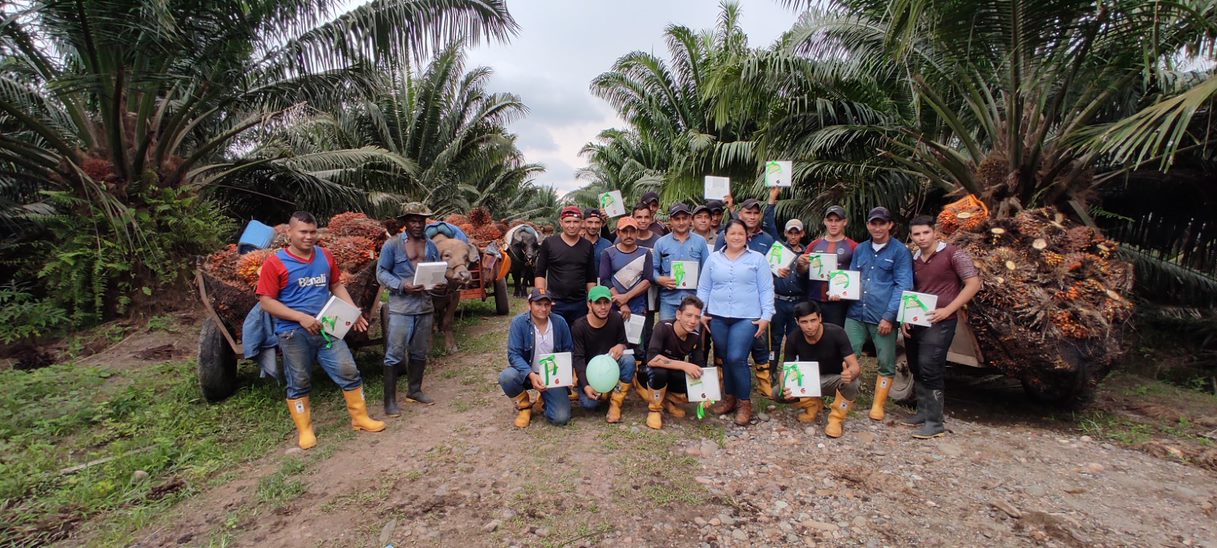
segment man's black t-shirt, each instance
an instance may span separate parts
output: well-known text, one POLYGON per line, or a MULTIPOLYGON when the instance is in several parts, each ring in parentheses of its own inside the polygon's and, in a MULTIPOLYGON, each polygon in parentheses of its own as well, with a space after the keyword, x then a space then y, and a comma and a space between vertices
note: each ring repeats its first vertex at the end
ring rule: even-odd
POLYGON ((689 362, 703 368, 706 364, 705 352, 702 343, 702 338, 699 331, 687 334, 684 341, 677 335, 672 321, 664 321, 655 325, 646 356, 653 356, 662 355, 670 359, 689 362))
POLYGON ((573 340, 572 367, 577 374, 580 389, 587 385, 586 374, 587 361, 596 356, 608 353, 610 349, 618 344, 627 345, 627 338, 623 319, 617 311, 611 311, 604 326, 598 329, 591 326, 587 320, 586 315, 576 320, 571 330, 573 340))
POLYGON ((855 354, 844 329, 834 324, 824 323, 822 336, 816 344, 809 344, 800 330, 796 329, 787 339, 785 347, 784 361, 818 362, 821 375, 842 373, 844 359, 849 356, 855 354))
POLYGON ((557 234, 543 240, 537 260, 536 276, 547 278, 548 292, 556 299, 568 301, 577 300, 586 300, 588 283, 595 283, 597 279, 597 268, 593 244, 581 237, 574 246, 569 245, 557 234))

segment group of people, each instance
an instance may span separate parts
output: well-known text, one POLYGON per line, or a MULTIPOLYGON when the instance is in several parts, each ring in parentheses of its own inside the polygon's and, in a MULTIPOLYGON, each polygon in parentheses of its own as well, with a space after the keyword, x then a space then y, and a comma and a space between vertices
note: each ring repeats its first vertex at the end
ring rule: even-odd
MULTIPOLYGON (((555 426, 568 423, 575 404, 589 411, 607 406, 606 422, 621 422, 623 404, 632 389, 647 403, 646 426, 660 430, 665 415, 681 419, 687 413, 687 378, 699 379, 711 359, 720 368, 723 398, 708 409, 715 415, 734 413, 734 422, 742 427, 752 421, 753 376, 760 395, 799 407, 798 421, 813 423, 825 406, 824 398, 799 398, 782 388, 780 363, 817 362, 822 394, 834 394, 824 432, 831 437, 841 437, 845 420, 862 387, 857 356, 867 340, 873 342, 879 362, 870 419, 882 421, 895 370, 897 331, 903 332, 910 367, 916 380, 917 414, 901 422, 917 427, 914 437, 930 438, 943 435, 943 370, 960 309, 980 290, 980 279, 968 253, 937 238, 932 217, 916 216, 908 227, 915 252, 891 238, 895 224, 889 210, 877 206, 867 214, 868 240, 858 243, 846 237, 847 211, 838 205, 826 209, 823 234, 807 243, 803 222, 793 218, 778 232, 775 208, 781 189, 773 188, 766 203, 747 198, 737 208, 731 196, 694 206, 678 203, 667 207, 667 223, 658 222, 659 195, 648 192, 630 214, 610 220, 601 209, 567 206, 560 211, 560 232, 542 240, 527 310, 512 319, 508 335, 507 363, 498 383, 516 410, 515 427, 526 428, 537 411, 555 426), (812 253, 836 254, 840 268, 859 272, 861 297, 850 302, 828 293, 827 282, 808 279, 812 253), (897 312, 904 290, 935 294, 940 305, 929 314, 931 327, 896 325, 897 312), (588 384, 587 365, 597 356, 607 356, 618 363, 619 381, 605 394, 588 384), (552 354, 570 352, 574 376, 569 387, 549 387, 543 376, 543 360, 552 354), (772 270, 766 255, 778 240, 799 257, 787 267, 772 270), (627 324, 636 326, 641 318, 641 336, 629 337, 627 324), (695 283, 683 266, 696 263, 695 283), (535 403, 529 397, 530 388, 541 394, 535 403)), ((317 316, 331 295, 354 304, 340 281, 334 258, 317 244, 317 222, 310 213, 294 213, 288 225, 289 245, 265 262, 256 291, 262 309, 274 318, 274 330, 285 361, 288 409, 296 425, 301 449, 315 445, 308 398, 311 368, 316 362, 343 389, 354 430, 378 432, 386 426, 368 415, 359 373, 347 344, 324 334, 317 316)), ((430 347, 433 304, 427 291, 411 283, 418 264, 440 260, 438 250, 425 234, 430 210, 418 202, 402 206, 402 232, 386 240, 377 264, 378 281, 390 293, 386 336, 384 414, 400 416, 396 393, 399 374, 404 367, 409 401, 430 404, 421 386, 430 347)), ((361 318, 352 329, 365 331, 368 322, 361 318)))

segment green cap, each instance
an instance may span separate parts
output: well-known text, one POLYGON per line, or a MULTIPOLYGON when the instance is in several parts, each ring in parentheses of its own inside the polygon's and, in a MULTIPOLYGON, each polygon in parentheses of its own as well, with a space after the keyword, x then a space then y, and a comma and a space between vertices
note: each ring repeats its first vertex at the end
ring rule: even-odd
POLYGON ((597 285, 590 290, 588 294, 588 302, 594 302, 601 299, 612 299, 612 295, 609 288, 601 285, 597 285))

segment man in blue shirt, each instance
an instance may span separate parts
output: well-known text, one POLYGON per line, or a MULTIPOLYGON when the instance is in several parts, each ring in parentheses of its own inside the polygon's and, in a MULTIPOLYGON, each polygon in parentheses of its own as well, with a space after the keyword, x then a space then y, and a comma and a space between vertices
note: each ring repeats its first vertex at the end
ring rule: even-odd
MULTIPOLYGON (((861 298, 851 304, 847 314, 845 329, 855 353, 860 354, 866 339, 872 340, 876 349, 878 364, 878 374, 873 404, 868 417, 879 422, 885 415, 885 405, 895 373, 896 337, 895 325, 902 292, 913 290, 912 256, 908 248, 900 242, 893 241, 891 235, 895 225, 887 208, 875 207, 867 215, 867 228, 872 238, 859 244, 854 252, 849 270, 860 272, 861 298)), ((831 300, 841 300, 836 295, 831 300)))
POLYGON ((528 297, 529 309, 514 318, 509 328, 507 348, 508 365, 500 374, 499 383, 506 396, 515 400, 517 415, 514 425, 518 428, 526 428, 530 423, 532 406, 529 400, 528 389, 532 388, 540 392, 546 418, 552 424, 559 426, 568 424, 571 414, 570 389, 565 387, 547 388, 541 374, 540 358, 552 353, 573 352, 573 339, 568 325, 560 315, 552 314, 553 303, 551 297, 541 289, 534 288, 528 297))
MULTIPOLYGON (((771 348, 770 373, 779 370, 779 361, 791 359, 781 356, 784 339, 797 328, 797 320, 794 315, 794 306, 806 300, 807 277, 799 273, 792 262, 791 268, 786 268, 784 276, 775 276, 774 281, 775 303, 775 313, 770 329, 771 348)), ((790 219, 785 226, 786 241, 784 245, 797 256, 802 255, 805 249, 802 243, 803 231, 803 223, 798 219, 790 219)))
MULTIPOLYGON (((397 403, 396 392, 399 369, 405 354, 409 354, 406 368, 408 383, 407 400, 430 405, 434 401, 422 392, 421 387, 431 341, 434 307, 432 296, 421 286, 412 285, 418 263, 441 261, 440 254, 435 244, 424 235, 427 217, 432 214, 427 205, 417 202, 404 203, 399 218, 403 226, 403 233, 384 242, 377 266, 377 278, 381 286, 390 291, 388 320, 385 336, 384 381, 384 407, 386 416, 400 417, 401 411, 397 403)), ((442 291, 444 283, 435 289, 442 291)))
POLYGON ((677 289, 678 281, 673 269, 673 263, 677 261, 693 261, 697 263, 697 273, 702 272, 709 253, 706 240, 691 231, 692 215, 687 205, 678 203, 671 206, 669 210, 669 227, 671 232, 657 240, 654 249, 654 279, 659 288, 659 321, 675 320, 676 309, 685 297, 696 295, 697 278, 688 280, 686 289, 677 289))

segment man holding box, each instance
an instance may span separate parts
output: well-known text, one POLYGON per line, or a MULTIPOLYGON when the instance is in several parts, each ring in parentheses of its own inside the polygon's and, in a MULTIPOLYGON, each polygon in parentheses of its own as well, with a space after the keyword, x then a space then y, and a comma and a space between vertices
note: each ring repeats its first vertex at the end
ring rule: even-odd
POLYGON ((562 316, 552 313, 553 299, 541 289, 534 288, 528 298, 529 310, 520 314, 513 319, 509 329, 507 349, 508 365, 500 374, 499 383, 505 394, 516 402, 517 416, 514 424, 518 428, 527 428, 531 419, 531 406, 527 390, 531 388, 540 392, 546 418, 552 424, 559 426, 567 424, 571 416, 570 387, 547 388, 541 373, 541 358, 549 354, 573 351, 573 342, 570 330, 562 316))
MULTIPOLYGON (((841 327, 823 322, 818 303, 811 301, 797 304, 793 311, 800 331, 787 339, 784 352, 786 362, 818 362, 821 394, 835 393, 825 434, 835 439, 843 434, 843 425, 854 400, 860 392, 860 367, 849 338, 841 327)), ((823 397, 798 399, 795 406, 803 410, 796 418, 800 422, 812 424, 823 407, 823 397)), ((793 397, 788 388, 783 393, 788 398, 793 397)))
MULTIPOLYGON (((288 222, 289 245, 267 259, 262 268, 256 292, 263 310, 275 318, 275 331, 284 359, 284 366, 287 379, 287 406, 298 431, 298 447, 308 449, 317 444, 312 427, 309 397, 312 367, 317 361, 335 383, 342 388, 354 430, 376 432, 384 430, 386 424, 368 417, 360 373, 345 340, 332 338, 323 332, 323 325, 317 318, 332 295, 355 306, 340 278, 340 271, 331 254, 323 248, 315 245, 318 236, 317 221, 311 213, 295 212, 288 222)), ((369 323, 361 315, 351 328, 357 331, 365 331, 369 323)))
MULTIPOLYGON (((913 282, 911 253, 902 243, 892 241, 891 234, 895 225, 887 208, 875 207, 867 214, 867 227, 871 237, 856 247, 849 269, 860 273, 861 295, 848 309, 845 329, 855 352, 859 354, 867 339, 872 340, 876 349, 878 369, 874 399, 869 415, 872 420, 881 421, 885 415, 885 406, 895 373, 896 337, 895 323, 903 291, 911 290, 913 282)), ((839 296, 831 296, 830 300, 840 300, 839 296)))
MULTIPOLYGON (((843 233, 848 222, 845 209, 837 204, 827 209, 823 222, 825 229, 824 235, 809 244, 806 253, 798 258, 797 268, 801 274, 809 274, 811 254, 832 254, 836 256, 836 263, 839 269, 847 269, 851 262, 853 253, 858 244, 843 233)), ((820 306, 822 319, 827 322, 844 328, 848 303, 841 301, 833 301, 828 298, 828 282, 821 280, 811 280, 808 286, 808 299, 816 301, 820 306)))
MULTIPOLYGON (((377 265, 377 281, 390 292, 388 307, 388 324, 385 329, 384 388, 384 409, 386 416, 396 417, 402 414, 396 398, 399 367, 408 352, 406 371, 408 382, 407 400, 430 405, 434 401, 422 392, 421 387, 431 342, 434 306, 432 297, 422 286, 413 284, 416 266, 420 263, 441 261, 439 250, 431 240, 425 237, 426 220, 432 213, 426 205, 418 202, 402 204, 401 213, 398 217, 404 228, 399 236, 391 238, 384 243, 377 265)), ((444 290, 443 283, 436 290, 444 290)))
MULTIPOLYGON (((770 366, 771 370, 777 370, 785 338, 797 328, 793 311, 795 306, 806 299, 806 285, 805 276, 797 272, 797 268, 787 268, 784 276, 774 276, 775 312, 770 328, 771 352, 770 366)), ((804 248, 801 241, 804 233, 802 220, 790 219, 785 226, 786 247, 797 256, 802 255, 804 248)))
POLYGON ((685 297, 696 295, 696 281, 695 274, 699 274, 704 266, 709 250, 704 238, 691 232, 692 218, 688 206, 678 203, 670 206, 669 215, 670 233, 662 237, 656 242, 654 250, 654 279, 659 288, 659 321, 674 320, 677 307, 685 297), (685 268, 686 264, 696 263, 696 272, 685 268), (687 286, 682 289, 679 285, 687 286))
POLYGON ((981 280, 972 258, 965 250, 938 240, 935 230, 933 217, 922 215, 913 219, 910 224, 910 236, 917 249, 913 258, 915 292, 936 295, 939 303, 949 303, 932 310, 928 316, 931 326, 916 326, 906 323, 902 325, 909 365, 916 382, 917 414, 902 423, 909 426, 921 426, 912 436, 919 439, 928 439, 944 435, 944 373, 947 353, 953 340, 957 323, 956 313, 974 297, 981 287, 981 280))
POLYGON ((661 322, 657 325, 649 346, 646 363, 640 368, 639 377, 645 388, 644 398, 648 403, 649 412, 646 421, 648 428, 662 429, 662 413, 665 408, 673 416, 679 418, 686 416, 681 404, 688 402, 685 374, 693 378, 701 378, 701 368, 706 366, 705 351, 700 330, 703 303, 697 296, 687 296, 676 306, 675 319, 661 322))
POLYGON ((578 380, 579 402, 584 409, 593 410, 597 408, 606 394, 601 394, 588 384, 586 370, 588 362, 596 356, 607 355, 617 362, 620 373, 618 384, 608 397, 610 405, 606 418, 607 423, 618 423, 621 419, 621 408, 629 392, 630 384, 634 378, 636 368, 634 354, 626 354, 627 340, 624 321, 619 313, 613 310, 612 294, 606 286, 595 286, 589 291, 587 315, 575 322, 571 329, 573 342, 572 364, 578 380))

